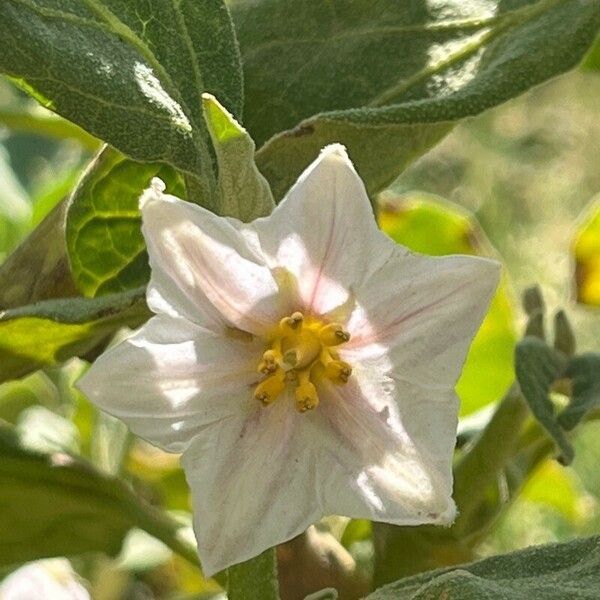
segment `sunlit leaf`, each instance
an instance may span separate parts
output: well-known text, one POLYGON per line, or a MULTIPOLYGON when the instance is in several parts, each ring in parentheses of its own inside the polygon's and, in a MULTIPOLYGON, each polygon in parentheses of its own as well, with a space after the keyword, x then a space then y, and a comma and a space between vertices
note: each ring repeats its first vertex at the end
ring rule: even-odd
POLYGON ((76 0, 65 0, 60 2, 5 0, 0 13, 0 35, 4 42, 0 62, 0 69, 12 77, 46 107, 76 123, 93 135, 111 144, 136 160, 165 162, 197 178, 197 183, 209 200, 214 193, 214 168, 207 131, 203 121, 200 96, 203 91, 211 91, 236 114, 241 110, 242 94, 239 55, 230 18, 224 3, 217 0, 166 2, 158 0, 94 0, 83 3, 76 0))
POLYGON ((19 308, 0 312, 0 381, 18 377, 41 367, 60 363, 73 356, 81 356, 91 350, 122 326, 137 326, 148 318, 149 313, 145 303, 144 290, 135 290, 124 294, 117 294, 93 300, 81 299, 51 300, 19 308))
POLYGON ((597 2, 573 0, 531 0, 472 2, 401 2, 385 0, 373 4, 367 0, 324 2, 320 0, 231 0, 231 8, 242 51, 245 82, 244 124, 260 146, 257 164, 270 181, 276 199, 280 199, 299 174, 326 143, 340 142, 348 146, 349 154, 372 194, 386 186, 412 161, 438 141, 456 121, 499 104, 576 65, 593 42, 600 23, 600 8, 597 2), (555 51, 559 39, 560 52, 555 51))
POLYGON ((141 232, 141 215, 138 204, 141 193, 149 184, 152 177, 159 176, 167 185, 169 192, 185 198, 185 190, 181 177, 170 167, 156 163, 137 163, 126 158, 118 152, 108 147, 103 150, 89 167, 74 193, 67 212, 66 225, 66 237, 72 274, 78 288, 85 296, 98 296, 134 288, 147 282, 150 273, 144 239, 141 232))
POLYGON ((244 221, 249 221, 269 214, 274 207, 274 200, 268 183, 256 167, 254 160, 255 145, 247 131, 240 126, 232 115, 212 96, 204 94, 203 101, 204 113, 215 151, 218 169, 218 180, 220 193, 219 214, 234 217, 244 221))
MULTIPOLYGON (((396 241, 415 251, 433 255, 456 254, 490 254, 491 249, 475 219, 458 207, 433 196, 421 194, 408 195, 400 199, 388 194, 384 198, 378 217, 381 228, 396 241)), ((489 403, 498 400, 514 379, 513 366, 513 352, 516 339, 513 310, 507 284, 505 279, 494 297, 489 311, 470 349, 462 375, 457 385, 457 391, 461 399, 461 415, 468 415, 489 403)))

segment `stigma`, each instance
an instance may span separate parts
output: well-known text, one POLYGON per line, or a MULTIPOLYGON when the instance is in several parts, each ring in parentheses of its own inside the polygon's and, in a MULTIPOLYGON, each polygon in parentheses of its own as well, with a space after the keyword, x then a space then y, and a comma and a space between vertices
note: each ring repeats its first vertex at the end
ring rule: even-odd
POLYGON ((339 385, 347 384, 353 369, 347 362, 340 360, 336 348, 350 340, 350 334, 337 323, 326 323, 311 317, 307 318, 300 312, 295 312, 280 321, 270 339, 269 347, 263 354, 257 366, 257 371, 264 377, 257 385, 254 391, 254 398, 266 406, 272 405, 288 386, 293 386, 296 409, 302 413, 316 408, 320 403, 315 383, 320 378, 324 377, 339 385))

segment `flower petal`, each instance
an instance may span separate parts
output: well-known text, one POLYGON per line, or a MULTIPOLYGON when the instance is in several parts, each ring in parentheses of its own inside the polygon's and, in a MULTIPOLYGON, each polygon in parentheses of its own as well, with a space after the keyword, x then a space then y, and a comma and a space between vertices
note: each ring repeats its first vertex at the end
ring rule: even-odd
POLYGON ((451 463, 456 433, 458 402, 452 389, 430 391, 406 382, 395 380, 386 375, 383 364, 356 365, 351 379, 345 387, 324 382, 320 406, 321 425, 318 482, 323 512, 327 514, 341 514, 355 518, 365 518, 403 525, 430 523, 446 524, 454 519, 455 507, 451 498, 452 486, 451 463))
POLYGON ((426 387, 437 386, 453 387, 459 377, 469 346, 485 315, 499 279, 500 265, 492 260, 466 256, 430 257, 413 254, 399 246, 394 257, 369 278, 356 294, 356 307, 345 326, 353 337, 344 348, 346 359, 351 363, 387 354, 398 376, 426 387))
POLYGON ((76 384, 92 402, 107 412, 121 419, 138 435, 168 451, 182 452, 195 436, 202 434, 205 429, 242 411, 244 404, 252 400, 252 386, 256 381, 255 362, 262 346, 254 341, 227 338, 179 318, 161 315, 153 318, 134 335, 103 354, 76 384))
POLYGON ((184 453, 182 460, 188 482, 192 490, 194 526, 204 573, 209 576, 226 567, 251 558, 270 547, 295 537, 322 516, 318 502, 313 448, 305 441, 306 425, 305 416, 294 411, 292 398, 282 397, 266 409, 257 403, 243 419, 215 424, 184 453))
POLYGON ((261 333, 276 320, 280 313, 277 296, 278 289, 269 269, 265 266, 255 233, 238 221, 222 218, 201 207, 161 193, 157 188, 149 188, 142 199, 143 231, 147 244, 152 272, 148 295, 148 303, 153 311, 182 316, 199 324, 214 328, 224 323, 252 333, 261 333))
POLYGON ((271 264, 286 267, 297 279, 303 310, 324 314, 345 302, 352 287, 359 285, 389 257, 395 245, 377 227, 365 188, 342 146, 332 145, 324 149, 321 154, 305 171, 271 215, 252 223, 259 235, 264 253, 269 256, 271 264))

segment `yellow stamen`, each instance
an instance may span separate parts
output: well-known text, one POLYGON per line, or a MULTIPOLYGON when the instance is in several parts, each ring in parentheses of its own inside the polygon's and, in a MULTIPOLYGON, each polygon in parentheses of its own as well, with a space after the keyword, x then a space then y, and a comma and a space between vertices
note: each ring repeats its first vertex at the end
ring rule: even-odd
POLYGON ((254 398, 266 406, 275 401, 285 388, 285 372, 279 369, 276 373, 270 376, 258 384, 254 392, 254 398))
POLYGON ((303 314, 299 312, 294 312, 291 316, 282 318, 279 326, 282 333, 287 333, 291 330, 294 331, 300 329, 302 325, 304 318, 303 314))
POLYGON ((298 412, 305 412, 318 406, 319 398, 314 382, 316 378, 324 376, 338 384, 346 384, 352 373, 352 368, 347 362, 340 360, 336 347, 348 341, 351 335, 337 323, 326 324, 310 316, 306 317, 301 312, 294 312, 291 316, 281 319, 271 338, 270 348, 265 351, 258 365, 258 372, 267 377, 255 387, 254 397, 266 406, 275 401, 288 385, 295 385, 295 404, 298 412))
POLYGON ((347 362, 338 360, 332 360, 325 366, 325 376, 336 383, 343 384, 347 383, 352 372, 352 367, 347 362))
POLYGON ((316 389, 314 385, 309 378, 311 376, 306 371, 299 375, 300 383, 296 388, 295 392, 296 404, 296 409, 302 413, 313 409, 318 406, 319 400, 316 389))
POLYGON ((322 327, 319 331, 319 338, 322 344, 326 346, 336 346, 350 340, 350 334, 344 330, 338 323, 332 323, 322 327))

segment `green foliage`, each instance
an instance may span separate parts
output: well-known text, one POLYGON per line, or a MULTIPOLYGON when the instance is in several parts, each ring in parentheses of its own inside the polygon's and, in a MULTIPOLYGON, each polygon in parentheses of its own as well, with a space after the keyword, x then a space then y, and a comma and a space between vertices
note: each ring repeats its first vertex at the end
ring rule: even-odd
POLYGON ((9 429, 3 428, 0 432, 0 523, 3 534, 0 543, 0 566, 52 556, 72 555, 92 551, 101 551, 113 556, 119 552, 124 535, 136 522, 132 512, 131 497, 121 481, 98 474, 87 465, 78 462, 63 454, 36 454, 21 448, 9 429))
POLYGON ((328 142, 344 142, 371 194, 389 184, 408 163, 424 152, 448 131, 451 123, 494 106, 577 64, 593 40, 600 22, 600 8, 593 2, 550 0, 459 4, 436 9, 423 2, 401 3, 390 0, 378 3, 376 9, 366 0, 355 2, 308 0, 259 0, 251 3, 237 0, 230 3, 244 62, 245 92, 245 125, 259 144, 266 142, 257 155, 258 166, 269 179, 276 199, 280 199, 301 171, 328 142), (561 40, 559 53, 548 39, 561 40))
POLYGON ((20 184, 11 167, 5 149, 0 145, 0 261, 12 250, 26 231, 31 215, 31 208, 28 200, 27 194, 20 184))
POLYGON ((0 32, 4 41, 4 50, 0 58, 0 69, 13 77, 48 108, 73 121, 95 136, 106 141, 136 160, 165 162, 193 176, 207 204, 214 199, 214 169, 208 136, 202 115, 200 96, 203 91, 213 92, 236 114, 242 109, 241 72, 236 41, 228 12, 223 2, 216 0, 166 2, 135 0, 41 1, 7 0, 0 15, 0 32))
POLYGON ((129 292, 92 300, 82 299, 71 299, 51 300, 19 308, 0 312, 0 382, 21 376, 41 367, 60 363, 71 357, 84 355, 106 339, 121 326, 137 326, 147 319, 149 314, 144 297, 144 290, 134 290, 129 292))
POLYGON ((68 264, 67 249, 64 234, 65 215, 67 206, 64 202, 57 205, 42 222, 13 252, 0 266, 0 309, 15 308, 51 298, 76 295, 76 288, 68 264))
MULTIPOLYGON (((415 251, 431 255, 460 254, 491 255, 492 250, 476 220, 462 209, 435 196, 423 194, 408 194, 398 198, 385 193, 382 208, 377 212, 380 226, 391 238, 415 251)), ((513 312, 506 278, 501 284, 491 304, 490 309, 471 347, 461 376, 457 385, 457 391, 461 400, 461 415, 465 416, 498 399, 514 380, 513 363, 513 354, 516 337, 513 312)))
POLYGON ((566 357, 548 346, 542 339, 532 336, 527 336, 518 343, 515 354, 515 371, 522 392, 534 416, 552 437, 561 453, 559 458, 563 464, 569 464, 573 460, 574 453, 571 443, 567 438, 563 429, 558 423, 555 408, 549 396, 551 386, 563 376, 567 364, 566 357))
POLYGON ((571 386, 572 392, 569 404, 559 415, 558 422, 564 430, 571 430, 582 420, 585 415, 600 404, 600 354, 594 353, 585 353, 575 357, 569 362, 565 376, 572 380, 571 386))
POLYGON ((60 140, 69 139, 75 140, 89 151, 95 151, 100 148, 101 142, 73 123, 39 106, 34 105, 17 109, 0 110, 0 124, 14 132, 29 133, 56 138, 60 140))
POLYGON ((368 600, 432 600, 436 598, 456 598, 462 600, 480 600, 487 598, 498 600, 548 600, 579 599, 594 600, 600 592, 600 537, 592 537, 563 544, 530 548, 523 551, 492 557, 473 563, 454 568, 441 569, 398 581, 382 588, 368 596, 368 600))
POLYGON ((243 221, 250 221, 269 214, 274 207, 274 201, 268 183, 258 170, 254 161, 255 145, 248 133, 237 123, 235 119, 213 96, 203 95, 204 113, 216 156, 218 168, 218 180, 220 192, 219 214, 238 218, 243 221))
POLYGON ((182 179, 169 166, 158 163, 136 163, 107 146, 90 166, 72 196, 66 217, 66 238, 72 275, 78 288, 83 295, 93 297, 126 290, 145 284, 149 277, 149 268, 144 239, 141 232, 141 216, 138 205, 141 191, 147 187, 154 176, 160 177, 167 185, 169 192, 179 196, 186 196, 182 179))

